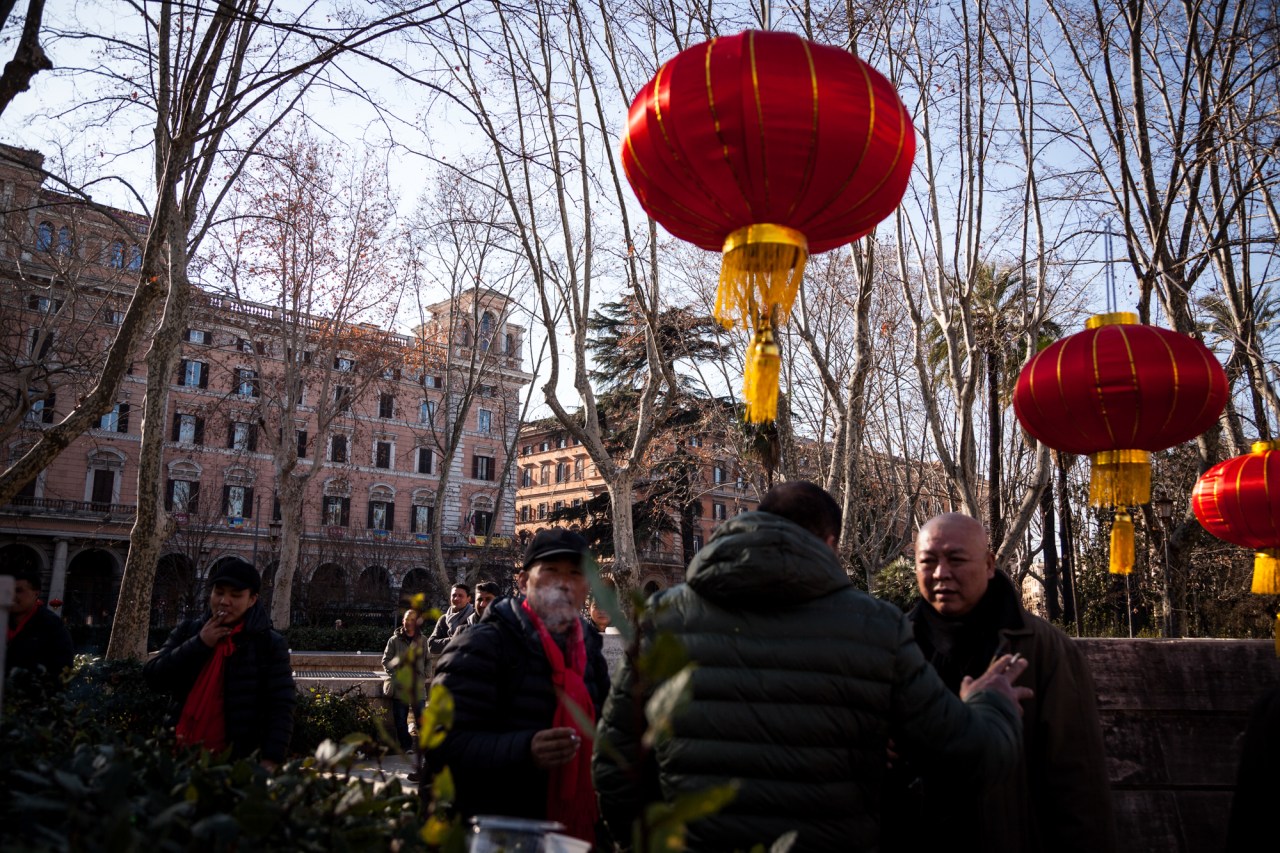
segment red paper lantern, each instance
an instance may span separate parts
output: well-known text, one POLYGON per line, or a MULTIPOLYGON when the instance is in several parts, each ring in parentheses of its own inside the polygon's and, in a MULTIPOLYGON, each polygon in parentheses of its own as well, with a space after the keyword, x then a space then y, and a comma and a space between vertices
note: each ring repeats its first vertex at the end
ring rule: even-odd
POLYGON ((1192 509, 1204 529, 1219 539, 1257 551, 1251 592, 1257 594, 1280 595, 1280 441, 1254 442, 1252 453, 1232 458, 1215 465, 1201 476, 1192 490, 1192 509))
POLYGON ((790 33, 750 31, 690 47, 666 63, 633 100, 622 145, 623 168, 644 210, 675 236, 724 255, 715 316, 728 328, 740 322, 754 331, 744 391, 750 421, 771 420, 776 410, 778 352, 771 333, 789 314, 808 256, 858 240, 895 209, 905 190, 915 152, 914 126, 891 84, 871 67, 843 49, 815 44, 790 33))
POLYGON ((1133 566, 1132 523, 1126 508, 1150 501, 1149 452, 1169 448, 1198 436, 1214 424, 1225 406, 1227 391, 1226 375, 1214 355, 1197 340, 1162 328, 1138 324, 1136 314, 1121 312, 1090 317, 1086 330, 1053 343, 1030 360, 1021 372, 1014 394, 1015 413, 1026 430, 1039 441, 1061 452, 1090 455, 1092 460, 1090 495, 1092 505, 1118 507, 1112 534, 1111 571, 1126 574, 1133 566))

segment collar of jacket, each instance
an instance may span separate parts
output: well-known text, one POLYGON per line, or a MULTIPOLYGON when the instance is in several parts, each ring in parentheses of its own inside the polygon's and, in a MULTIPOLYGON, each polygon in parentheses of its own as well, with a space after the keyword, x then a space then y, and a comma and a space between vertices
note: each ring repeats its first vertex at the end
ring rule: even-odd
POLYGON ((835 554, 825 542, 795 523, 772 513, 753 511, 740 514, 718 527, 710 542, 692 559, 686 574, 688 586, 703 597, 716 602, 730 602, 741 606, 762 607, 793 605, 824 596, 852 585, 835 554))
MULTIPOLYGON (((496 600, 489 605, 481 619, 480 625, 495 623, 499 629, 518 635, 527 647, 540 656, 545 656, 540 636, 522 606, 525 596, 519 595, 496 600)), ((596 646, 600 644, 599 636, 591 637, 588 629, 589 621, 580 615, 578 620, 583 623, 583 635, 589 659, 594 638, 596 646)))

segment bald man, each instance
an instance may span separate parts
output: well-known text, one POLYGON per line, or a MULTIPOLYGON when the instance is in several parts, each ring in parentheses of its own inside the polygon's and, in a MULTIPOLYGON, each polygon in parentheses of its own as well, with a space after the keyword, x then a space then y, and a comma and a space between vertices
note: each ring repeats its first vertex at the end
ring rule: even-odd
POLYGON ((914 556, 921 601, 908 613, 919 646, 949 689, 958 694, 964 677, 981 675, 995 656, 1014 653, 1030 663, 1020 683, 1033 689, 1034 697, 1023 702, 1023 753, 1014 774, 994 784, 976 786, 970 780, 932 768, 920 772, 906 755, 911 794, 905 797, 911 829, 897 834, 885 850, 1014 853, 1083 851, 1105 853, 1115 851, 1115 836, 1094 684, 1082 654, 1059 629, 1025 611, 1010 579, 998 570, 984 527, 974 517, 949 513, 932 518, 919 529, 914 556))

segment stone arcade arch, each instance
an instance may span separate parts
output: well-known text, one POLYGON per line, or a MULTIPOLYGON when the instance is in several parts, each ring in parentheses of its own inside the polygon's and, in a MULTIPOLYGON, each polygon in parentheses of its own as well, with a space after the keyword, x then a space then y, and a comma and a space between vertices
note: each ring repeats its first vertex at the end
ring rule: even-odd
POLYGON ((197 617, 202 614, 206 601, 202 594, 203 590, 194 565, 185 554, 169 553, 162 556, 157 564, 152 594, 150 623, 152 627, 172 628, 185 619, 197 617))
POLYGON ((87 548, 78 553, 69 561, 64 599, 63 618, 67 626, 86 625, 108 626, 112 621, 117 601, 120 562, 115 554, 103 548, 87 548))

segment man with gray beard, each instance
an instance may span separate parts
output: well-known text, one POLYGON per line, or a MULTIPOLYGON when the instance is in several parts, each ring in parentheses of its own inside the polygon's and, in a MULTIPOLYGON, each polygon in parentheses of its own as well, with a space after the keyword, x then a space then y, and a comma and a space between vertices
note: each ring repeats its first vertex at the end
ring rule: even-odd
POLYGON ((581 614, 589 588, 584 564, 588 543, 571 530, 552 529, 539 532, 531 543, 517 579, 526 596, 499 599, 487 607, 480 621, 456 634, 437 663, 434 682, 448 689, 455 705, 453 725, 443 744, 427 756, 435 773, 448 765, 456 786, 456 808, 464 815, 488 814, 560 821, 571 835, 595 842, 596 802, 590 767, 594 725, 610 684, 599 633, 589 629, 581 614))

